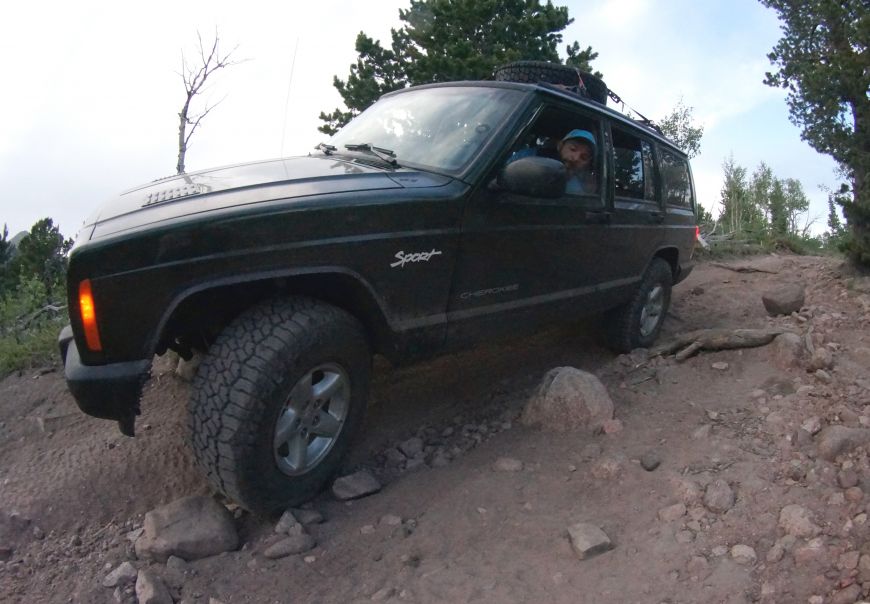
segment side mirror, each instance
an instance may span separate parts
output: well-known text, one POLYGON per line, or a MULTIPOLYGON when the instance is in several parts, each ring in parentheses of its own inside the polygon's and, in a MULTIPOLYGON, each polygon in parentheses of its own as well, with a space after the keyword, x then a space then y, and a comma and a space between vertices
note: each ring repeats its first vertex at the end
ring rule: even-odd
POLYGON ((521 195, 540 198, 548 198, 552 199, 562 197, 565 193, 567 176, 565 166, 558 160, 540 157, 524 157, 509 163, 499 172, 496 182, 499 189, 521 195))

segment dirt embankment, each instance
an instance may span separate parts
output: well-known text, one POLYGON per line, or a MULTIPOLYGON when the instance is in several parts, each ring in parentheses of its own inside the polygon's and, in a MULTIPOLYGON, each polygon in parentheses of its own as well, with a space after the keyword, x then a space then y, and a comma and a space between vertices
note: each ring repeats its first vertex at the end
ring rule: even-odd
MULTIPOLYGON (((235 511, 243 546, 237 551, 187 564, 173 594, 188 602, 338 602, 361 601, 434 602, 857 602, 870 591, 870 461, 860 437, 870 426, 870 293, 860 291, 837 261, 819 258, 764 256, 739 263, 769 272, 739 272, 704 263, 677 289, 662 340, 694 329, 784 327, 799 335, 802 348, 827 351, 795 362, 789 352, 773 346, 701 353, 682 362, 637 354, 617 357, 596 344, 588 324, 553 329, 532 338, 490 345, 411 368, 394 369, 378 363, 365 434, 346 465, 368 468, 386 484, 379 494, 345 504, 325 495, 311 503, 327 520, 310 528, 318 546, 304 555, 271 560, 262 553, 274 540, 273 523, 235 511), (572 366, 597 374, 609 389, 620 424, 608 434, 555 433, 521 427, 515 418, 544 374, 557 366, 572 366), (800 314, 771 320, 760 303, 763 290, 797 281, 806 285, 806 302, 800 314), (579 561, 566 537, 568 526, 590 521, 605 531, 616 547, 593 558, 579 561), (414 469, 396 461, 392 448, 413 437, 420 437, 428 460, 414 469), (832 442, 837 425, 853 429, 851 442, 832 442), (507 456, 519 464, 494 463, 507 456)), ((3 602, 112 602, 117 595, 101 584, 107 573, 129 558, 140 569, 151 564, 136 559, 127 534, 141 526, 144 512, 181 496, 208 492, 184 448, 184 407, 188 387, 158 362, 145 394, 137 439, 122 437, 113 424, 79 414, 58 373, 27 372, 0 382, 0 596, 3 602)), ((131 593, 119 590, 121 601, 136 601, 131 593)), ((152 568, 159 575, 169 572, 159 563, 152 568)))

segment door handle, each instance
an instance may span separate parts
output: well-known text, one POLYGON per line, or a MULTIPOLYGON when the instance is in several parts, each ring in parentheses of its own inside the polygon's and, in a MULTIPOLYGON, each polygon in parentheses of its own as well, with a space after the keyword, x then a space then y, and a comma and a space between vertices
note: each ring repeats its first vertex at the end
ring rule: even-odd
POLYGON ((661 223, 664 219, 664 213, 657 211, 649 212, 649 218, 650 222, 661 223))

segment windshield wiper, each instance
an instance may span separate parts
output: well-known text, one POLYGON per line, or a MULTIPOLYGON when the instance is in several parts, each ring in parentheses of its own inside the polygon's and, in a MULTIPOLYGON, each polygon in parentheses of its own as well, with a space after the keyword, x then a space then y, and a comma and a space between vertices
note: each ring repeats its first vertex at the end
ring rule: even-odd
POLYGON ((349 150, 354 151, 362 151, 370 153, 389 164, 395 167, 399 165, 396 159, 395 151, 371 145, 370 143, 360 143, 358 144, 345 144, 344 147, 349 150))
POLYGON ((333 145, 321 142, 316 145, 315 149, 322 151, 326 155, 330 155, 338 148, 333 145))

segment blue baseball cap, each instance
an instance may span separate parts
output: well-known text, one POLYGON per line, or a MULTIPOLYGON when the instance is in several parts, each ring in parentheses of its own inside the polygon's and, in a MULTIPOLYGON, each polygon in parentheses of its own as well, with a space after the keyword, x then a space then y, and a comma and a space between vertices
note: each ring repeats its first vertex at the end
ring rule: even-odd
POLYGON ((572 139, 582 139, 588 142, 592 145, 594 149, 597 145, 595 137, 592 133, 586 130, 580 129, 574 129, 567 133, 560 142, 565 142, 572 139))

